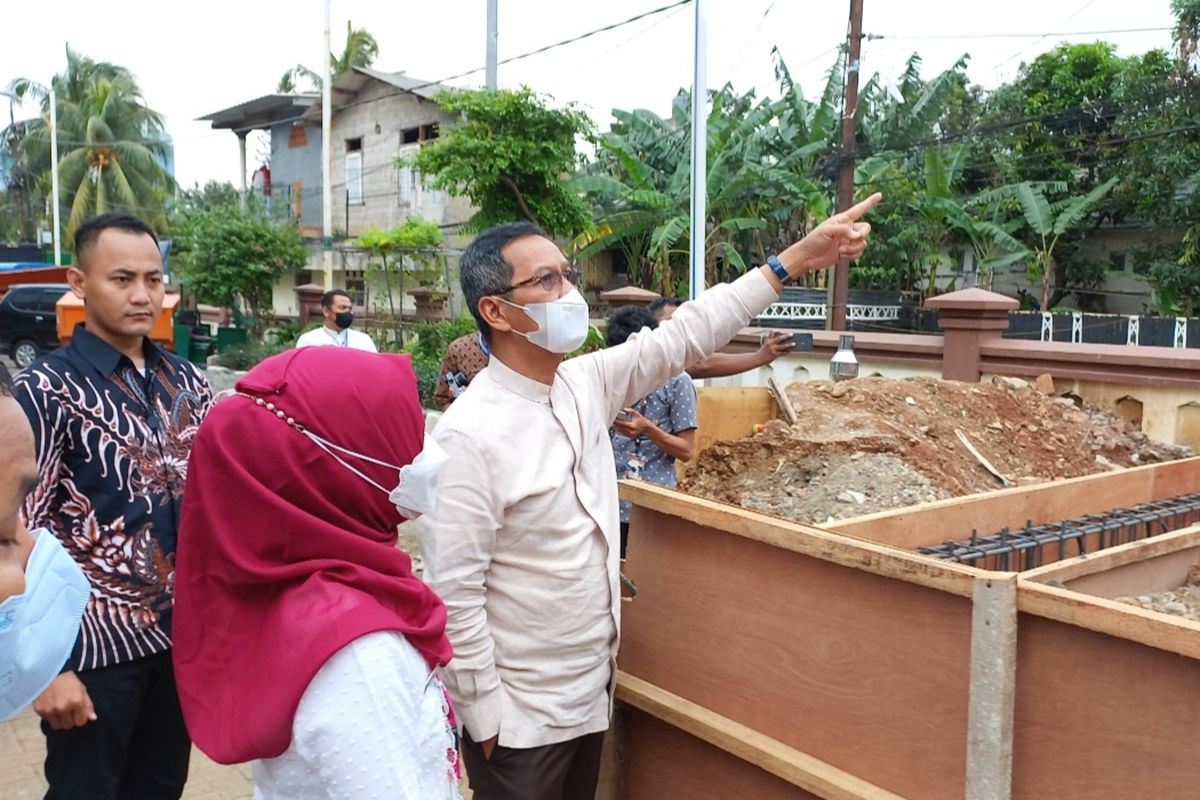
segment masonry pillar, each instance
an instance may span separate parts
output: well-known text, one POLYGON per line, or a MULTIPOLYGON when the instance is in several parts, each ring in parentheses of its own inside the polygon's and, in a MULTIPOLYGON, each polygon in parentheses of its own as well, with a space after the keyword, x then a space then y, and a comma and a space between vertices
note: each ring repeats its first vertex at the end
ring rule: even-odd
POLYGON ((298 311, 298 323, 301 328, 307 325, 310 319, 322 317, 321 300, 325 290, 322 284, 302 284, 296 288, 298 311))
POLYGON ((1009 312, 1019 308, 1018 300, 977 288, 971 288, 937 296, 926 301, 924 307, 938 310, 939 324, 944 334, 942 373, 944 379, 974 382, 979 380, 981 373, 981 348, 988 340, 997 340, 1009 325, 1009 312))

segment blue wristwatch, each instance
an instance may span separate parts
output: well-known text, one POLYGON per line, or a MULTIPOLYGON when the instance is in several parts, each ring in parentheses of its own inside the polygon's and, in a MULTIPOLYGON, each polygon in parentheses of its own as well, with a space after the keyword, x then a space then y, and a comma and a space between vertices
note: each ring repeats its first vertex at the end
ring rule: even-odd
POLYGON ((791 277, 781 263, 776 255, 771 255, 766 260, 767 264, 778 278, 782 282, 786 284, 791 278, 791 277))

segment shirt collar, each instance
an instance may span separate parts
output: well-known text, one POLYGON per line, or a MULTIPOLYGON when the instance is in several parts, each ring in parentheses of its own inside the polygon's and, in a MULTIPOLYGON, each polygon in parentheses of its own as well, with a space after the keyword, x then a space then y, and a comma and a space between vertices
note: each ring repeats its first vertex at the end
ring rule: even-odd
MULTIPOLYGON (((78 323, 72 332, 71 346, 106 377, 114 374, 123 361, 128 362, 127 358, 114 347, 86 329, 84 323, 78 323)), ((161 357, 161 349, 149 338, 143 337, 143 353, 147 372, 154 369, 161 357)))
POLYGON ((527 400, 544 404, 550 404, 551 386, 537 381, 520 374, 503 363, 494 353, 490 358, 487 371, 492 380, 502 387, 527 400))

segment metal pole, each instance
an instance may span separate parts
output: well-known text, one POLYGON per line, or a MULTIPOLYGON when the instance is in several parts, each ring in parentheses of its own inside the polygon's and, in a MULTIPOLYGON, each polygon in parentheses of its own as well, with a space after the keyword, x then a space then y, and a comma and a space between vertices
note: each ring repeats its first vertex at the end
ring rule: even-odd
MULTIPOLYGON (((841 212, 853 205, 856 157, 855 136, 855 123, 860 65, 860 50, 862 34, 863 0, 851 0, 847 52, 847 64, 842 131, 842 147, 837 186, 837 211, 841 212)), ((827 330, 845 330, 848 293, 849 260, 838 261, 829 285, 827 323, 827 330)))
POLYGON ((689 296, 694 300, 705 288, 707 145, 706 38, 706 0, 695 0, 694 71, 691 101, 691 178, 690 239, 690 283, 689 296))
POLYGON ((239 132, 237 135, 239 147, 240 179, 240 209, 243 214, 247 212, 248 202, 247 165, 247 132, 239 132))
POLYGON ((332 218, 331 119, 331 73, 330 64, 331 42, 331 15, 330 0, 324 0, 324 25, 323 48, 321 55, 322 73, 322 144, 321 151, 322 173, 323 236, 322 240, 323 258, 323 283, 326 290, 333 289, 332 218))
POLYGON ((497 88, 497 51, 498 29, 498 0, 488 0, 487 7, 486 74, 486 88, 493 90, 497 88))
POLYGON ((54 262, 55 266, 62 266, 61 253, 60 214, 59 167, 57 136, 57 128, 56 93, 52 85, 49 94, 52 191, 52 213, 54 262))

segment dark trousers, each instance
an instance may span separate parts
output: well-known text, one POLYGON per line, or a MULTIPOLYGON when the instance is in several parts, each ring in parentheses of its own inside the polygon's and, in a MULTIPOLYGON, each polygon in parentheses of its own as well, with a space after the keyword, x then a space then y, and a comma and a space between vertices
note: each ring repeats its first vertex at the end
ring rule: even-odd
POLYGON ((45 771, 49 786, 45 800, 177 800, 181 795, 187 777, 191 746, 177 696, 170 651, 123 664, 78 673, 92 700, 98 720, 69 730, 56 731, 43 721, 42 728, 47 740, 45 771))
POLYGON ((593 800, 596 792, 604 733, 590 734, 564 742, 533 748, 508 748, 498 745, 493 750, 491 759, 485 759, 481 746, 473 741, 465 730, 462 740, 463 756, 474 800, 593 800))

